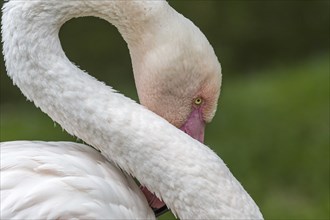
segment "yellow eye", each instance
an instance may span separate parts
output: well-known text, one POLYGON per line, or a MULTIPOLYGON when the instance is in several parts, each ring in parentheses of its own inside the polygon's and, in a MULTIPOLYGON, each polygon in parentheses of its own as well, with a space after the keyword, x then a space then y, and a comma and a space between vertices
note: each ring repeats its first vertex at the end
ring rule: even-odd
POLYGON ((196 105, 201 105, 203 101, 202 98, 199 97, 195 99, 194 102, 196 105))

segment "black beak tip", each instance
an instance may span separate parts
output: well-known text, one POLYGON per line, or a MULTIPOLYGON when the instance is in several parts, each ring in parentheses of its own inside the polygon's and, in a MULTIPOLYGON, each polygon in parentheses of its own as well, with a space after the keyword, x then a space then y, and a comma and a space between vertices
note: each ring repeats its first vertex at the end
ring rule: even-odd
POLYGON ((158 217, 167 212, 168 211, 169 211, 168 207, 165 205, 160 208, 156 209, 153 208, 153 211, 156 217, 158 217))

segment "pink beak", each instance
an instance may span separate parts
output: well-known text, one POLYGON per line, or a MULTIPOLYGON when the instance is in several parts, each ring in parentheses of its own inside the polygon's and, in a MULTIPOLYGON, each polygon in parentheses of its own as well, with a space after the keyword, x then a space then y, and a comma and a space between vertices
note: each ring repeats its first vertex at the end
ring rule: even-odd
POLYGON ((180 129, 189 135, 193 138, 201 142, 202 143, 204 142, 204 138, 205 122, 203 119, 202 115, 201 108, 197 108, 192 111, 187 120, 181 127, 180 129))

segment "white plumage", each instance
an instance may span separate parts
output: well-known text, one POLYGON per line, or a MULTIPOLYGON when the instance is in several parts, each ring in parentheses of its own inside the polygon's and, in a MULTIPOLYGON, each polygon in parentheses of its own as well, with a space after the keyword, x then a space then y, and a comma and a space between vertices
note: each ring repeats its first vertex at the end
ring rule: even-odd
POLYGON ((148 218, 153 219, 154 215, 147 203, 144 196, 139 188, 131 177, 125 175, 98 152, 91 147, 77 143, 61 142, 14 141, 1 143, 1 219, 67 219, 71 218, 86 219, 131 219, 135 218, 142 219, 148 218))
MULTIPOLYGON (((94 150, 86 146, 73 143, 17 142, 1 143, 1 214, 1 218, 102 218, 154 218, 146 201, 131 178, 121 172, 116 166, 135 177, 152 192, 162 199, 171 210, 180 218, 192 219, 216 219, 220 218, 245 219, 261 219, 262 216, 256 204, 233 176, 220 158, 210 149, 178 129, 159 116, 120 94, 82 71, 69 61, 62 50, 58 36, 61 25, 71 18, 81 16, 95 16, 103 18, 116 26, 128 44, 132 60, 135 77, 140 100, 149 108, 178 126, 188 117, 191 109, 178 105, 182 103, 190 106, 191 94, 195 93, 197 88, 205 94, 214 94, 213 98, 218 98, 221 69, 213 50, 203 34, 191 22, 175 11, 164 1, 97 1, 89 0, 48 1, 43 0, 27 1, 19 1, 11 0, 3 6, 2 28, 3 50, 8 74, 27 98, 59 124, 69 133, 78 137, 101 152, 102 156, 94 150), (171 118, 163 109, 171 109, 168 102, 173 104, 178 117, 171 118), (158 101, 154 91, 164 96, 163 103, 158 101), (168 85, 178 88, 168 93, 168 85), (184 84, 183 88, 177 86, 184 84)), ((205 110, 207 116, 204 120, 209 121, 214 114, 216 102, 205 98, 205 102, 214 103, 205 110)))

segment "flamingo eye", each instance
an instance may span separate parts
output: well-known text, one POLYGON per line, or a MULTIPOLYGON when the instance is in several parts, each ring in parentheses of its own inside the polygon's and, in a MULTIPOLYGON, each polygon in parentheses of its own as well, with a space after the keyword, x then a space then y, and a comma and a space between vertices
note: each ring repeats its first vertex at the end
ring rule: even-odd
POLYGON ((203 103, 203 99, 201 97, 197 97, 194 101, 194 104, 199 106, 200 105, 203 103))

